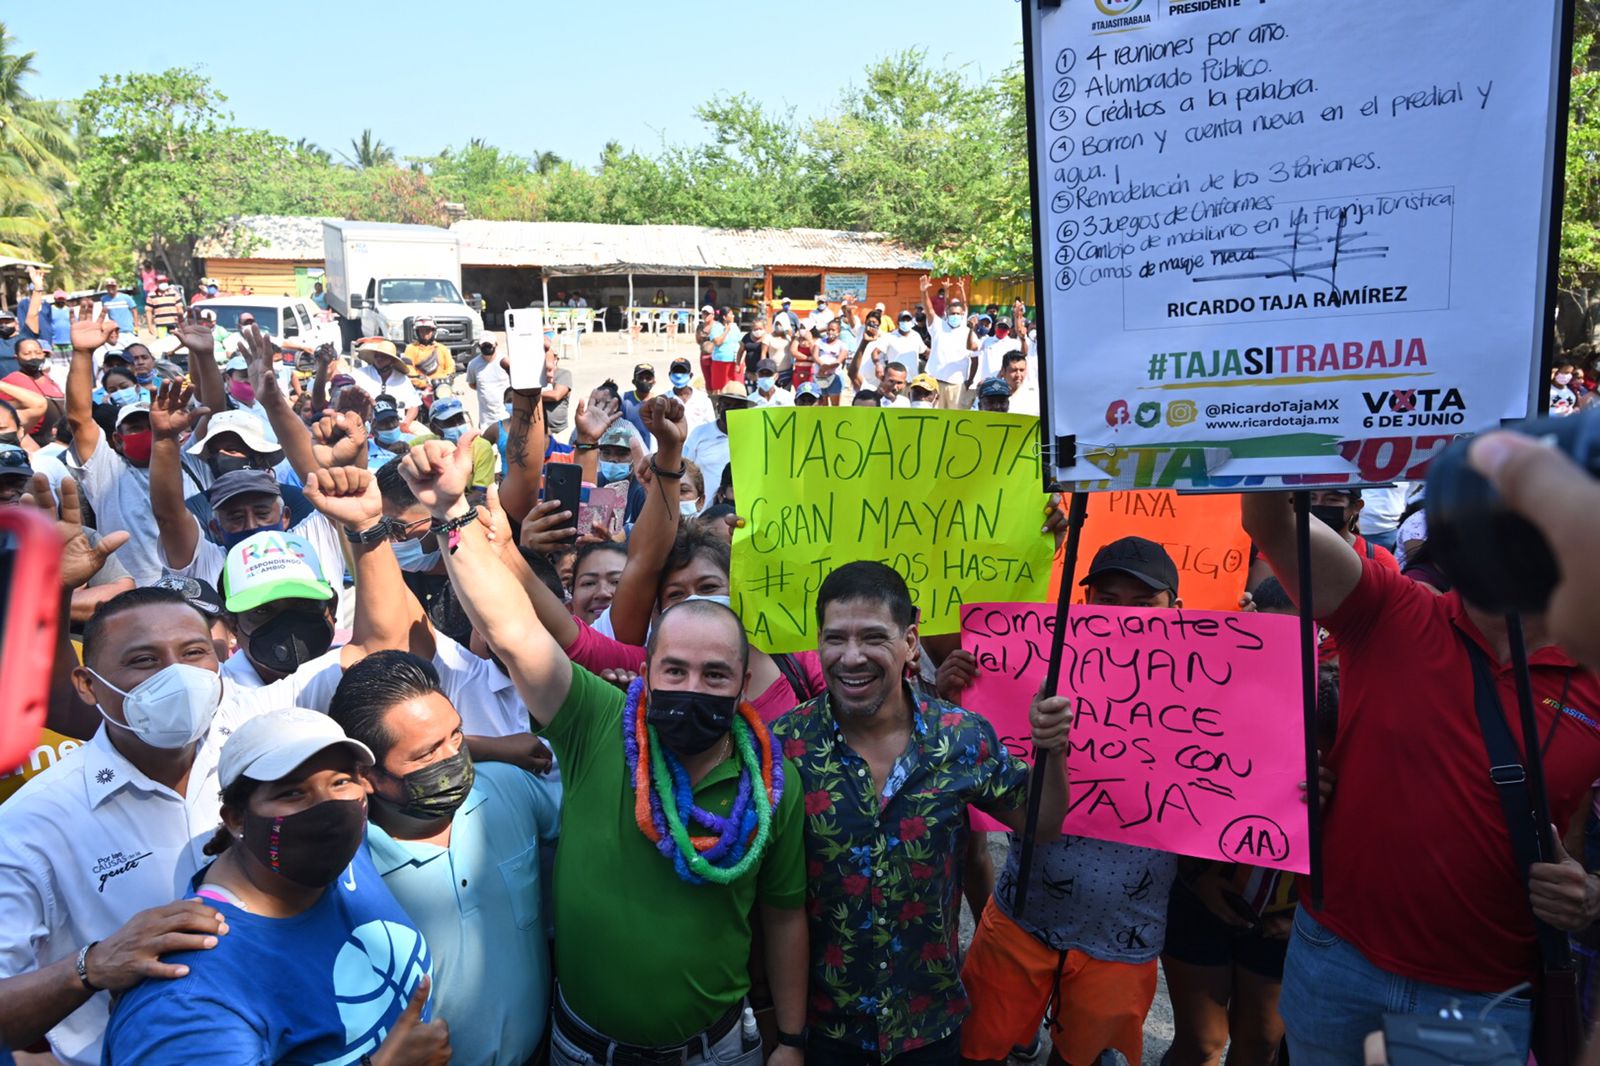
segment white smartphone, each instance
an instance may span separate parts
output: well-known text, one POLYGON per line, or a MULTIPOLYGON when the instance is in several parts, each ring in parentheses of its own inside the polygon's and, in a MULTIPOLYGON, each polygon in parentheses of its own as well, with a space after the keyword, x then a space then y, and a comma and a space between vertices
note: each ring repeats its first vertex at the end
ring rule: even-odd
POLYGON ((545 366, 543 310, 539 308, 509 309, 505 314, 506 352, 509 364, 510 384, 513 389, 545 388, 549 383, 546 379, 545 366))

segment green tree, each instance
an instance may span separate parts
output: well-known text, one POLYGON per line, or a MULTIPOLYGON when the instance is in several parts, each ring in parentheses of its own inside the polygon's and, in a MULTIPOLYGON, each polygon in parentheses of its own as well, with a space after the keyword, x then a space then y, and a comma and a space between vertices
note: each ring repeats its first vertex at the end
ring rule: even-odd
POLYGON ((374 136, 370 128, 363 130, 359 138, 351 139, 352 154, 343 156, 347 162, 359 169, 367 169, 377 167, 394 165, 396 158, 393 149, 374 136))
POLYGON ((99 87, 85 94, 78 105, 82 158, 76 205, 91 232, 118 240, 125 249, 148 250, 174 279, 191 286, 195 276, 193 253, 198 240, 216 231, 218 224, 258 198, 273 176, 273 161, 294 156, 286 142, 267 133, 233 126, 232 116, 220 109, 224 98, 195 70, 178 68, 159 73, 103 76, 99 87))
POLYGON ((77 152, 67 115, 59 104, 34 98, 25 84, 36 72, 33 64, 35 52, 17 52, 15 39, 0 22, 0 253, 16 256, 43 256, 42 243, 53 225, 59 224, 61 204, 75 178, 72 168, 77 152))

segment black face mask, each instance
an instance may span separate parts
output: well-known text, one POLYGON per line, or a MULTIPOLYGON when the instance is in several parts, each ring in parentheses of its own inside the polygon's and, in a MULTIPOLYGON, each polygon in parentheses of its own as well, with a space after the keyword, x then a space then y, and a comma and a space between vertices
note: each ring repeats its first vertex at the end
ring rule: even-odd
POLYGON ((22 372, 30 376, 36 376, 42 373, 44 362, 43 360, 28 360, 18 359, 18 365, 22 372))
POLYGON ((5 432, 0 434, 0 444, 7 445, 20 446, 20 434, 17 432, 5 432))
POLYGON ((250 457, 218 452, 207 462, 214 475, 218 477, 229 472, 254 468, 250 457))
POLYGON ((252 662, 273 672, 289 674, 311 660, 327 652, 331 646, 334 633, 332 625, 321 611, 286 610, 277 615, 248 635, 246 652, 252 662))
POLYGON ((469 753, 464 745, 457 754, 396 778, 401 784, 404 800, 399 802, 391 801, 376 791, 371 794, 375 820, 385 827, 406 820, 421 823, 433 823, 450 816, 463 804, 475 782, 475 770, 469 753))
POLYGON ((729 732, 740 700, 736 695, 715 695, 691 690, 669 691, 650 690, 646 719, 664 745, 678 756, 691 756, 704 752, 729 732))
POLYGON ((15 335, 18 331, 17 326, 11 323, 0 324, 0 338, 8 338, 15 335))
POLYGON ((347 867, 362 845, 367 821, 367 804, 364 798, 352 800, 328 800, 289 816, 267 817, 245 810, 243 844, 250 854, 275 873, 296 884, 309 888, 325 887, 347 867))
POLYGON ((1348 528, 1347 507, 1338 505, 1312 505, 1310 509, 1313 516, 1341 534, 1347 532, 1348 528))

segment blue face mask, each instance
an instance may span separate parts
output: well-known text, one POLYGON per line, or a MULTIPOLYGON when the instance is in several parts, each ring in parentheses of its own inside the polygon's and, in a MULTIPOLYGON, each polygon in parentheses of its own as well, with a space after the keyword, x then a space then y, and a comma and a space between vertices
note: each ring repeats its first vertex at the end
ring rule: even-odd
POLYGON ((118 407, 137 402, 141 400, 141 391, 137 388, 131 386, 113 391, 107 395, 109 402, 118 407))
POLYGON ((681 388, 689 386, 692 379, 691 373, 671 373, 668 378, 674 388, 681 388))
POLYGON ((393 444, 400 443, 403 438, 403 431, 398 426, 390 429, 377 430, 376 436, 379 441, 384 444, 393 444))
POLYGON ((602 460, 599 464, 599 473, 606 483, 625 481, 631 474, 631 464, 627 462, 610 462, 602 460))
POLYGON ((987 336, 989 331, 986 326, 978 325, 975 330, 976 334, 980 337, 987 336))
POLYGON ((281 528, 280 526, 264 526, 249 528, 235 532, 219 531, 225 551, 231 551, 233 547, 259 532, 266 530, 273 530, 281 528))
POLYGON ((440 430, 440 434, 443 439, 451 443, 457 443, 467 431, 465 425, 444 428, 440 430))
POLYGON ((143 373, 135 372, 135 378, 141 384, 147 385, 153 383, 156 377, 154 370, 143 373))
POLYGON ((947 324, 952 328, 958 328, 963 324, 964 320, 962 316, 958 314, 952 313, 946 316, 947 324))
POLYGON ((762 393, 770 392, 775 388, 775 377, 771 375, 762 375, 757 377, 757 387, 762 393))

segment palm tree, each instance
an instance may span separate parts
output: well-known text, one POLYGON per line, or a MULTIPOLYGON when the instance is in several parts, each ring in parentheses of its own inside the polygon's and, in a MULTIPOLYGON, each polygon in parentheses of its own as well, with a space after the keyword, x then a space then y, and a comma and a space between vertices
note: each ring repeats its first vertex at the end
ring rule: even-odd
POLYGON ((70 124, 62 107, 55 102, 35 99, 24 86, 24 80, 36 73, 33 64, 35 52, 15 52, 15 39, 0 22, 0 253, 25 256, 37 252, 38 241, 59 214, 59 203, 75 176, 71 165, 76 155, 70 124))
POLYGON ((536 152, 533 158, 534 168, 539 175, 547 175, 564 164, 565 160, 555 153, 547 151, 536 152))
POLYGON ((326 164, 332 162, 332 153, 303 137, 298 139, 294 147, 295 153, 303 158, 326 164))
POLYGON ((352 139, 351 144, 354 154, 343 156, 351 165, 359 169, 364 169, 392 165, 396 158, 394 150, 375 137, 370 129, 363 129, 359 139, 352 139))

